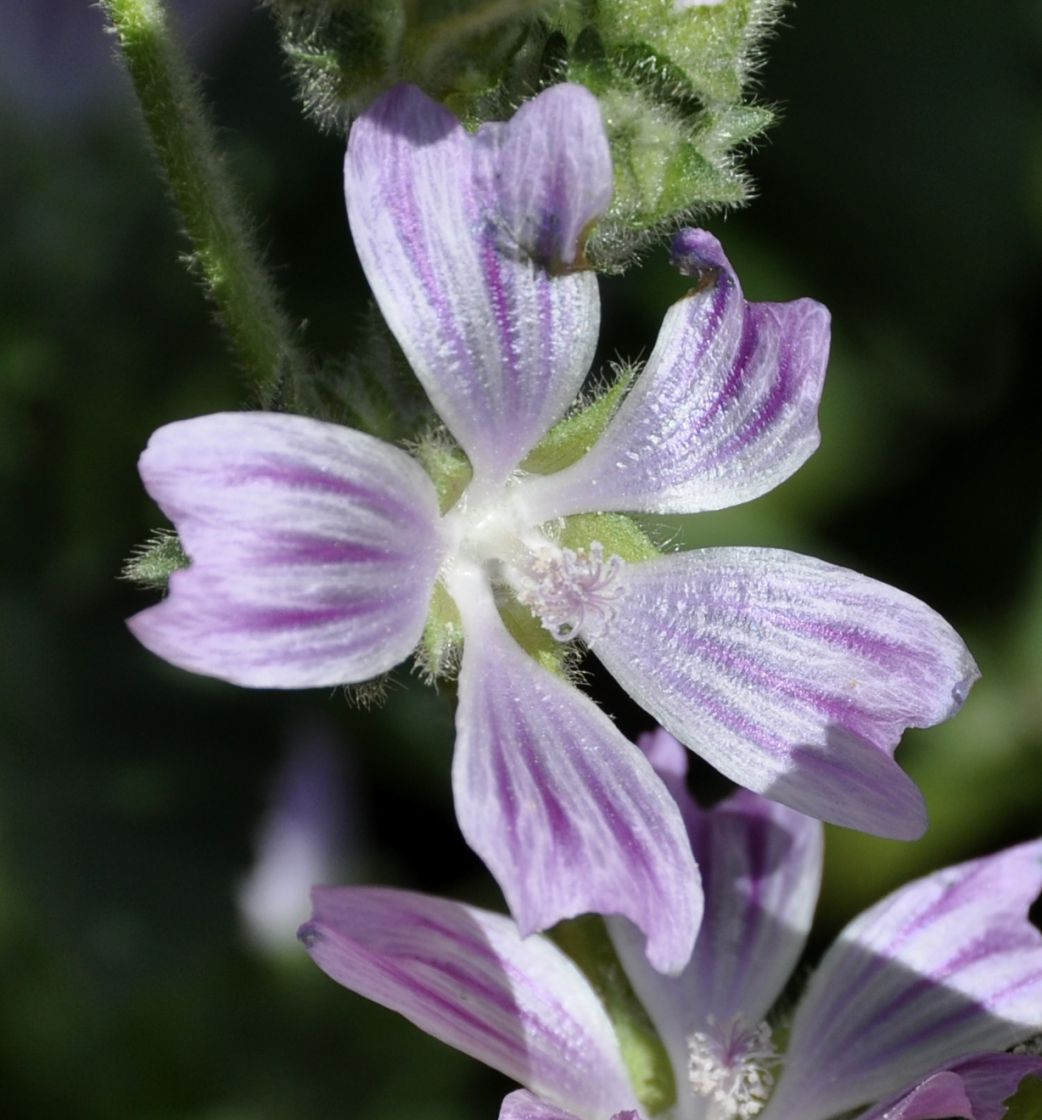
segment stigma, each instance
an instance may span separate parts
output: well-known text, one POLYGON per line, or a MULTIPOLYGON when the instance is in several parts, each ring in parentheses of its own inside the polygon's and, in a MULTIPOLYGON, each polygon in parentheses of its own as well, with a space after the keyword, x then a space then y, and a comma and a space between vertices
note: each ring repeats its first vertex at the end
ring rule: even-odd
POLYGON ((614 618, 615 607, 624 592, 622 573, 626 563, 616 554, 605 557, 603 545, 597 541, 577 549, 565 548, 546 538, 527 546, 504 574, 518 601, 529 608, 542 625, 557 641, 565 642, 580 638, 590 643, 605 632, 614 618))

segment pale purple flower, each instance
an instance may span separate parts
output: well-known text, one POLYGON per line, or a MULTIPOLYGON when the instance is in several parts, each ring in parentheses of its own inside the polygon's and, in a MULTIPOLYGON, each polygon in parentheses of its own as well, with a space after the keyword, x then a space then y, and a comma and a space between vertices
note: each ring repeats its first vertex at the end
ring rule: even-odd
POLYGON ((819 561, 768 548, 707 549, 628 563, 594 537, 574 549, 559 541, 565 518, 589 512, 675 513, 717 509, 755 498, 790 476, 818 445, 817 412, 829 341, 829 313, 817 302, 748 303, 718 242, 706 232, 684 229, 674 240, 674 262, 696 286, 669 310, 645 368, 597 442, 577 461, 551 475, 525 469, 525 459, 576 398, 593 359, 600 319, 596 276, 582 267, 583 234, 609 204, 613 170, 597 101, 581 87, 564 85, 545 91, 505 122, 467 133, 452 115, 412 86, 392 90, 353 124, 345 164, 348 218, 361 261, 381 310, 442 420, 469 460, 473 478, 453 507, 442 512, 432 480, 407 452, 359 432, 305 417, 268 413, 221 414, 170 424, 155 433, 140 463, 145 486, 176 525, 192 566, 172 576, 170 597, 130 620, 133 631, 155 653, 184 668, 252 687, 297 688, 366 681, 405 659, 420 640, 436 585, 455 602, 463 637, 453 783, 461 830, 498 879, 520 928, 527 933, 585 911, 625 914, 647 934, 649 958, 660 968, 677 970, 688 958, 700 915, 700 893, 678 811, 646 761, 587 697, 526 653, 505 628, 498 606, 511 598, 530 609, 556 639, 582 641, 643 707, 734 781, 824 819, 885 835, 913 837, 925 827, 921 795, 891 756, 904 727, 932 725, 957 710, 977 672, 963 642, 937 614, 901 591, 819 561))
MULTIPOLYGON (((1042 841, 1028 843, 935 873, 901 888, 851 922, 820 961, 793 1013, 786 1054, 780 1055, 765 1019, 802 951, 818 894, 823 844, 821 823, 743 790, 706 812, 684 790, 685 751, 661 731, 643 744, 679 799, 703 877, 706 913, 691 961, 677 978, 651 970, 633 928, 618 918, 608 923, 619 956, 670 1057, 676 1101, 658 1114, 670 1120, 821 1120, 855 1114, 862 1120, 925 1120, 941 1117, 1001 1120, 1004 1102, 1027 1074, 1042 1075, 1042 1057, 1005 1052, 1042 1030, 1042 936, 1026 915, 1042 884, 1042 841)), ((599 1120, 647 1116, 603 1007, 585 977, 554 943, 540 936, 524 938, 508 918, 441 899, 396 890, 347 887, 314 891, 315 916, 300 932, 313 958, 334 980, 401 1013, 429 1033, 498 1069, 526 1087, 505 1098, 500 1120, 599 1120)))
POLYGON ((361 808, 348 779, 344 755, 331 728, 308 721, 297 721, 287 737, 286 752, 271 783, 269 803, 256 833, 253 865, 236 889, 236 900, 244 933, 255 948, 276 955, 295 945, 294 933, 308 911, 308 895, 311 884, 350 880, 358 876, 361 808))

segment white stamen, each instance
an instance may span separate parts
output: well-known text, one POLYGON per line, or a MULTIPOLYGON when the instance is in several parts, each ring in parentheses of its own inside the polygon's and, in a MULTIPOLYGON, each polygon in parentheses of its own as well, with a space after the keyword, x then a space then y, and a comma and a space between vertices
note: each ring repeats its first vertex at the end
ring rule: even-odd
POLYGON ((556 640, 563 642, 581 637, 590 642, 605 632, 614 617, 614 606, 624 591, 619 577, 625 563, 616 553, 605 559, 602 543, 595 541, 587 548, 569 549, 545 540, 528 549, 522 562, 513 564, 508 577, 518 600, 529 608, 556 640))
POLYGON ((709 1030, 695 1032, 687 1039, 689 1055, 688 1077, 692 1090, 710 1102, 709 1120, 750 1120, 762 1110, 773 1088, 775 1078, 773 1071, 780 1059, 767 1024, 761 1023, 753 1028, 746 1028, 740 1018, 736 1018, 726 1029, 718 1029, 711 1018, 708 1024, 709 1030))

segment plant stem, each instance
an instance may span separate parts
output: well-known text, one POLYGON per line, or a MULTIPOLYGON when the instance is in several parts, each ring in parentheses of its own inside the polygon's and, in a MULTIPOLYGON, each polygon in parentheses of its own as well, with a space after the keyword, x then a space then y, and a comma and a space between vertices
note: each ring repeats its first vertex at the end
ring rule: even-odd
POLYGON ((173 39, 162 0, 100 0, 125 59, 158 158, 194 251, 190 262, 198 270, 262 406, 290 405, 298 398, 308 363, 297 341, 295 329, 282 307, 243 207, 220 156, 209 115, 184 55, 173 39))

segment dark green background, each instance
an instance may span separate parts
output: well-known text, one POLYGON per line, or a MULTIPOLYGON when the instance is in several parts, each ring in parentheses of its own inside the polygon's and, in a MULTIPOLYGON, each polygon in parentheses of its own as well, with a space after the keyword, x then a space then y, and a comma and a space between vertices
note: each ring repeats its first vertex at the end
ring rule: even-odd
MULTIPOLYGON (((456 834, 449 793, 451 705, 400 672, 401 688, 380 711, 352 711, 337 695, 253 693, 166 667, 132 642, 121 621, 150 598, 115 579, 125 555, 161 520, 136 479, 135 460, 153 428, 172 419, 240 405, 243 389, 199 291, 177 262, 184 247, 151 163, 127 85, 109 60, 99 13, 80 0, 31 5, 0 0, 2 267, 0 271, 0 497, 5 561, 0 596, 0 1105, 10 1118, 254 1120, 309 1115, 421 1120, 495 1116, 500 1080, 327 981, 292 942, 276 957, 249 948, 235 904, 274 770, 294 733, 317 723, 342 746, 352 877, 421 887, 496 906, 495 890, 456 834)), ((1042 790, 1042 561, 1038 367, 1042 177, 1038 4, 939 0, 802 0, 771 44, 760 93, 781 108, 781 121, 749 161, 761 195, 743 214, 710 217, 755 299, 817 296, 834 312, 834 354, 822 409, 822 450, 789 484, 750 506, 678 525, 686 544, 751 543, 793 547, 896 583, 941 610, 969 640, 985 674, 958 721, 907 737, 900 758, 925 788, 934 827, 916 846, 832 831, 820 936, 906 877, 1038 833, 1042 790)), ((230 164, 248 199, 291 308, 317 352, 336 356, 351 347, 367 297, 347 236, 340 191, 341 142, 317 134, 298 114, 268 20, 241 1, 189 26, 230 164)), ((665 307, 684 290, 657 251, 640 274, 605 282, 605 359, 648 352, 665 307)), ((638 714, 620 711, 627 731, 640 730, 638 714)))

